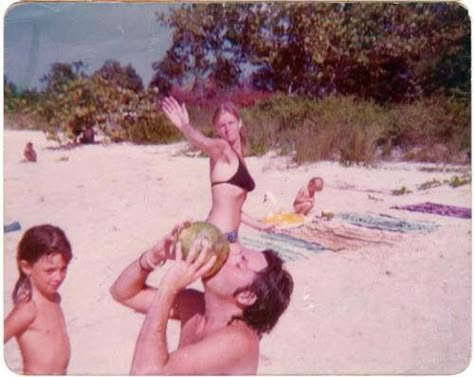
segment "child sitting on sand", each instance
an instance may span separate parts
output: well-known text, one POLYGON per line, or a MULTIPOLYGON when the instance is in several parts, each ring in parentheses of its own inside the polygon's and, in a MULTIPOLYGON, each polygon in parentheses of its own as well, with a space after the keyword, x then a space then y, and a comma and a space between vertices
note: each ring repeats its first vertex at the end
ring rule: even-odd
POLYGON ((66 276, 67 267, 72 257, 72 252, 70 244, 64 233, 60 228, 47 224, 32 227, 25 232, 18 246, 17 257, 19 276, 12 295, 14 306, 4 321, 4 343, 8 342, 13 336, 17 338, 22 357, 24 374, 40 374, 44 375, 59 374, 65 375, 70 356, 70 345, 63 313, 60 304, 60 297, 57 291, 66 276))
POLYGON ((33 143, 32 142, 28 142, 26 145, 24 152, 24 156, 26 160, 27 161, 32 162, 36 162, 37 158, 36 152, 35 151, 33 147, 33 143))
POLYGON ((322 191, 324 183, 323 179, 319 177, 313 177, 308 183, 307 185, 300 188, 294 201, 293 205, 295 213, 306 216, 314 206, 314 197, 316 191, 322 191))

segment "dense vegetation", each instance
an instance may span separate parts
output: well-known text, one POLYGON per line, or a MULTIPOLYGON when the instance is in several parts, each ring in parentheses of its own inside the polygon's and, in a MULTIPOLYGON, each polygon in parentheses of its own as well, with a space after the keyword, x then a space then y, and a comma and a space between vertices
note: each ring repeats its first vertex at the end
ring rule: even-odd
POLYGON ((157 21, 173 30, 173 42, 163 59, 153 63, 154 76, 146 88, 131 65, 124 67, 115 61, 106 61, 100 69, 88 76, 82 62, 55 63, 43 78, 41 90, 19 90, 5 78, 5 118, 20 127, 40 128, 59 141, 76 138, 84 127, 94 127, 113 141, 128 140, 139 143, 164 143, 178 140, 181 136, 164 118, 157 105, 161 96, 170 94, 187 103, 193 119, 207 134, 212 132, 209 121, 214 106, 227 98, 240 105, 247 128, 250 154, 261 154, 273 148, 283 154, 292 154, 297 162, 331 159, 347 164, 356 163, 370 164, 381 158, 399 157, 424 161, 454 161, 470 153, 470 23, 467 10, 455 3, 354 3, 279 2, 261 3, 182 4, 166 14, 157 14, 157 21))

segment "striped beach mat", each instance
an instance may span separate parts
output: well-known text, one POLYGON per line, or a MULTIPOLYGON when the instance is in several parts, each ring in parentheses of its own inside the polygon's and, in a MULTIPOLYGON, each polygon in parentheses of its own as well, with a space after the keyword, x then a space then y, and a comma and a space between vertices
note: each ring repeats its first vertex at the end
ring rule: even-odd
POLYGON ((433 222, 408 220, 386 215, 365 214, 355 213, 340 213, 335 215, 335 218, 342 220, 350 224, 371 229, 376 229, 402 233, 411 232, 431 232, 438 229, 439 225, 433 222))
POLYGON ((391 245, 403 239, 405 234, 401 233, 373 228, 362 227, 341 221, 332 219, 331 221, 315 221, 297 228, 285 230, 284 232, 296 238, 319 244, 326 249, 334 251, 349 250, 353 250, 372 245, 391 245))
POLYGON ((466 219, 471 219, 471 208, 461 207, 449 205, 445 205, 436 203, 428 202, 423 203, 401 206, 394 206, 390 208, 395 209, 413 211, 432 214, 440 215, 445 216, 456 217, 466 219))
POLYGON ((407 220, 386 215, 349 213, 338 213, 329 221, 316 219, 297 227, 286 229, 281 229, 279 233, 262 233, 242 237, 243 244, 254 249, 261 250, 268 248, 278 251, 284 259, 288 261, 316 254, 324 250, 338 251, 345 250, 353 250, 372 245, 383 245, 390 246, 404 239, 410 234, 431 232, 439 228, 439 225, 433 222, 407 220))
POLYGON ((294 237, 288 234, 278 233, 259 233, 254 235, 243 236, 241 240, 244 245, 253 249, 257 250, 272 249, 278 252, 285 261, 289 261, 316 254, 324 250, 324 247, 315 243, 307 241, 303 239, 294 237))

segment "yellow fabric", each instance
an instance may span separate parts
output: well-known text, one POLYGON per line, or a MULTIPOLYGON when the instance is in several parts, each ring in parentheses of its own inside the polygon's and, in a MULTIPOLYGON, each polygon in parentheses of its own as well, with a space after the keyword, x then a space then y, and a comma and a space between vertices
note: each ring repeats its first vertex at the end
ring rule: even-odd
POLYGON ((303 224, 305 219, 304 215, 300 215, 295 213, 280 213, 282 214, 271 215, 273 216, 268 216, 262 220, 264 223, 269 224, 273 224, 278 226, 299 225, 303 224))

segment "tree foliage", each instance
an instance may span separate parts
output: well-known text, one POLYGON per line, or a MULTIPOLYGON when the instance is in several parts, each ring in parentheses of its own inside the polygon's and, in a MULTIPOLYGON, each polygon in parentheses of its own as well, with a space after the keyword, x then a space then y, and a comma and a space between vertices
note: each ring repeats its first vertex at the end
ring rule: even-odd
POLYGON ((82 70, 83 65, 76 63, 57 63, 52 65, 49 72, 42 79, 45 88, 40 92, 26 92, 16 93, 15 86, 7 82, 5 93, 13 113, 15 105, 20 104, 16 108, 25 111, 29 106, 29 111, 37 115, 44 121, 44 130, 50 137, 60 142, 71 141, 76 142, 80 134, 87 128, 94 127, 102 132, 113 141, 131 140, 142 142, 160 141, 167 142, 177 140, 177 131, 165 121, 164 117, 156 108, 156 94, 154 90, 144 90, 141 78, 137 74, 131 65, 123 67, 116 61, 108 60, 105 64, 90 76, 82 70))
POLYGON ((451 151, 470 151, 470 22, 466 9, 455 3, 407 3, 243 2, 221 3, 187 3, 175 6, 168 14, 158 14, 158 21, 173 30, 172 45, 161 60, 152 64, 154 75, 146 90, 132 65, 123 66, 115 60, 108 60, 90 76, 82 61, 52 64, 48 73, 42 77, 42 90, 19 90, 4 77, 5 115, 24 114, 22 125, 39 124, 59 141, 75 140, 86 126, 101 130, 111 141, 168 142, 181 136, 157 108, 158 97, 170 93, 189 105, 192 118, 204 124, 209 123, 209 106, 229 99, 244 108, 243 114, 249 131, 249 146, 252 153, 263 153, 270 148, 278 148, 284 152, 294 152, 298 162, 338 156, 344 161, 369 163, 380 148, 389 151, 393 148, 422 148, 413 155, 431 159, 430 153, 442 144, 447 148, 442 152, 448 160, 451 151), (30 115, 38 116, 42 123, 30 122, 30 115))
POLYGON ((118 61, 113 60, 109 59, 104 63, 102 67, 97 70, 92 76, 99 76, 110 84, 119 87, 132 90, 136 93, 143 90, 143 83, 141 77, 137 74, 135 70, 130 64, 124 67, 122 67, 118 61))
POLYGON ((51 64, 50 72, 43 76, 40 80, 44 86, 46 92, 58 92, 64 90, 64 87, 67 83, 80 77, 85 77, 86 75, 84 71, 85 66, 82 61, 77 61, 70 64, 68 63, 60 63, 60 62, 51 64))
POLYGON ((357 3, 278 2, 264 3, 185 4, 171 11, 169 15, 159 14, 160 23, 173 29, 173 43, 163 60, 154 63, 155 76, 152 82, 162 88, 191 81, 197 89, 201 83, 212 80, 218 88, 231 88, 239 85, 247 74, 251 73, 254 87, 258 89, 321 96, 329 94, 342 94, 374 99, 379 102, 397 102, 419 97, 437 90, 450 90, 459 89, 465 92, 470 78, 470 23, 467 10, 454 3, 416 3, 398 4, 382 3, 357 3))
POLYGON ((195 90, 201 90, 204 82, 212 80, 218 88, 232 87, 238 84, 242 72, 241 65, 243 60, 239 53, 240 49, 239 43, 241 38, 236 35, 234 28, 239 26, 241 19, 245 15, 242 10, 253 6, 249 4, 217 4, 185 4, 173 11, 170 15, 158 14, 158 19, 160 23, 174 29, 172 47, 168 50, 164 59, 153 64, 154 74, 151 85, 161 85, 162 88, 165 82, 169 88, 172 83, 182 84, 186 82, 191 82, 195 90))

